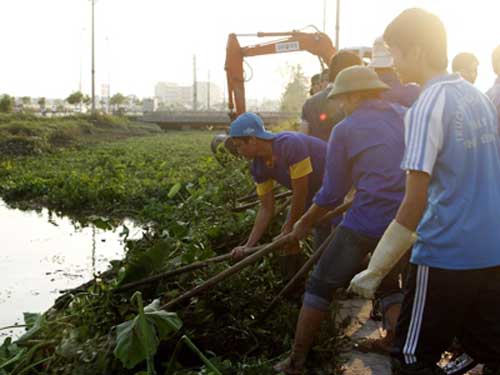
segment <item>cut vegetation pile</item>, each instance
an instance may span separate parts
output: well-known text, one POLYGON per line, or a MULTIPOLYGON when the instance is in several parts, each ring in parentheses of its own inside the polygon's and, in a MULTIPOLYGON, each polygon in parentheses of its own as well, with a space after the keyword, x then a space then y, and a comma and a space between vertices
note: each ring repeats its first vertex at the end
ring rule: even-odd
MULTIPOLYGON (((38 157, 11 158, 0 163, 0 194, 8 203, 26 207, 45 206, 60 213, 81 217, 103 227, 114 225, 114 221, 128 216, 144 225, 144 238, 137 241, 126 241, 126 259, 113 261, 108 272, 97 276, 86 287, 63 296, 55 307, 42 315, 26 315, 26 321, 30 329, 16 344, 6 340, 0 350, 0 373, 79 374, 174 374, 272 374, 271 365, 290 347, 300 301, 300 293, 281 303, 268 318, 259 319, 266 306, 283 286, 274 256, 267 257, 169 313, 160 312, 157 308, 229 266, 223 263, 117 293, 112 290, 121 285, 227 252, 246 239, 254 221, 255 207, 236 213, 232 211, 240 197, 248 194, 253 186, 244 161, 234 160, 222 167, 209 155, 209 144, 213 134, 200 132, 176 132, 162 135, 97 145, 78 151, 62 151, 38 157)), ((331 374, 337 366, 340 335, 334 323, 329 322, 311 361, 331 374)), ((266 241, 270 241, 278 232, 284 217, 283 211, 276 219, 266 241)))

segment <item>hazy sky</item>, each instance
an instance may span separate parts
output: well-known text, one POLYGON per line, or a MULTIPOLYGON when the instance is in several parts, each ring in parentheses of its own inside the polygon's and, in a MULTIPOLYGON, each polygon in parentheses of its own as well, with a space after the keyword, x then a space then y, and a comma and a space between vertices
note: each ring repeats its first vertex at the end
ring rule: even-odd
MULTIPOLYGON (((96 6, 96 93, 100 93, 101 84, 110 81, 112 93, 136 94, 141 97, 153 96, 154 84, 159 81, 172 81, 184 84, 192 83, 192 55, 196 53, 198 60, 198 80, 205 80, 209 69, 213 81, 222 86, 225 82, 224 64, 226 39, 230 32, 245 33, 299 29, 311 24, 323 28, 323 0, 178 0, 98 0, 96 6)), ((18 96, 64 97, 79 87, 81 66, 83 91, 90 94, 90 0, 2 0, 0 4, 0 32, 2 37, 2 57, 0 67, 0 92, 18 96)), ((380 35, 389 21, 405 8, 419 6, 434 12, 441 17, 448 30, 450 60, 458 51, 471 51, 477 55, 481 63, 477 85, 485 90, 495 79, 490 67, 490 53, 494 46, 500 43, 500 2, 496 0, 341 0, 341 47, 370 45, 375 37, 380 35)), ((286 81, 286 65, 301 64, 309 77, 320 69, 317 58, 304 52, 280 55, 254 57, 246 59, 253 69, 253 80, 247 83, 248 98, 278 98, 286 81)), ((335 0, 327 0, 327 32, 334 41, 335 0)), ((241 39, 241 44, 254 43, 255 39, 241 39)))

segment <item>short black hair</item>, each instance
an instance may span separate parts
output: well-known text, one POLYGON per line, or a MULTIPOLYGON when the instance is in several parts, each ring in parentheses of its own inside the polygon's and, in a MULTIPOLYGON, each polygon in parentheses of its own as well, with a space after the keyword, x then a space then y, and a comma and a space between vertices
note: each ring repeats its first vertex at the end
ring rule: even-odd
POLYGON ((494 50, 492 54, 492 66, 495 73, 500 76, 500 45, 494 49, 494 50))
POLYGON ((416 46, 420 47, 426 53, 429 63, 433 68, 441 70, 446 69, 448 65, 447 48, 447 36, 445 27, 439 17, 421 8, 411 8, 404 11, 393 20, 386 28, 383 37, 385 42, 390 46, 396 47, 404 53, 416 46))
POLYGON ((475 55, 471 53, 467 52, 464 52, 457 54, 452 61, 452 72, 456 72, 471 65, 477 65, 480 63, 479 62, 475 55))
POLYGON ((330 63, 329 68, 329 81, 334 82, 337 75, 344 69, 353 66, 358 65, 362 65, 362 61, 358 54, 351 52, 352 51, 341 50, 334 55, 330 63))
POLYGON ((314 85, 319 83, 321 78, 321 74, 316 74, 311 77, 311 85, 314 85))

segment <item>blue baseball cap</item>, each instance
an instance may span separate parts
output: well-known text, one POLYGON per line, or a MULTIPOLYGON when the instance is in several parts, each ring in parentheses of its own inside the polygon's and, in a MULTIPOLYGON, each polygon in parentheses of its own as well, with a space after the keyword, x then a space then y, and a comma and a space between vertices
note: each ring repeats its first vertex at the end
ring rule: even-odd
POLYGON ((237 117, 231 124, 229 134, 230 137, 245 137, 254 136, 254 137, 266 140, 272 140, 276 135, 265 130, 263 120, 259 116, 254 113, 250 112, 246 112, 237 117))

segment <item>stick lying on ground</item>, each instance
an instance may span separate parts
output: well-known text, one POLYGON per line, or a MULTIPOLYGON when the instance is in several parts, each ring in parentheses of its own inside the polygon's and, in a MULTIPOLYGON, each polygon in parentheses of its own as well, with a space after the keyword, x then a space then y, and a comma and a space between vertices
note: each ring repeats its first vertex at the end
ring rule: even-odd
MULTIPOLYGON (((185 266, 181 267, 168 271, 146 278, 133 282, 127 283, 112 290, 115 293, 126 291, 135 287, 150 283, 156 281, 188 272, 204 268, 210 265, 226 261, 231 260, 232 256, 230 252, 222 255, 210 258, 203 261, 194 262, 185 266)), ((264 246, 258 246, 251 248, 247 249, 244 253, 244 257, 245 257, 261 249, 264 246)))
MULTIPOLYGON (((241 205, 236 207, 232 209, 232 212, 241 212, 247 209, 255 206, 259 204, 260 204, 260 200, 256 200, 256 201, 241 205)), ((292 191, 286 191, 275 195, 275 200, 277 201, 283 199, 292 195, 292 191)))
MULTIPOLYGON (((252 188, 252 191, 248 194, 242 197, 237 199, 237 202, 242 203, 257 199, 258 197, 257 192, 256 194, 255 188, 252 188)), ((280 188, 280 186, 275 186, 273 189, 273 193, 276 193, 280 188)))
POLYGON ((176 306, 205 291, 209 289, 213 286, 240 271, 244 268, 256 262, 271 252, 282 247, 282 246, 294 239, 291 235, 286 235, 265 246, 256 252, 220 273, 211 278, 205 282, 181 295, 173 300, 162 306, 161 309, 167 310, 171 310, 176 306))

